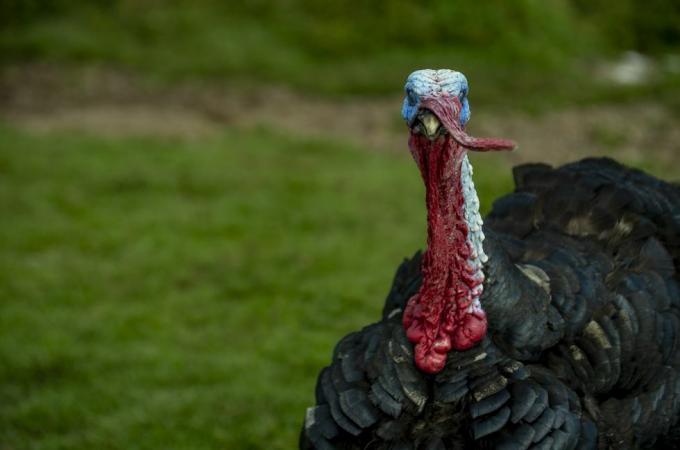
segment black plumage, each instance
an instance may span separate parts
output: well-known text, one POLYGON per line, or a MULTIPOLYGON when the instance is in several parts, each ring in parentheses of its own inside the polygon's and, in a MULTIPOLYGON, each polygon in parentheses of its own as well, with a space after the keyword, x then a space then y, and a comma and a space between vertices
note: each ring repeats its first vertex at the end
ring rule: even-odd
POLYGON ((488 316, 489 332, 481 343, 466 351, 450 353, 445 369, 435 375, 423 374, 414 365, 412 344, 406 339, 400 319, 405 304, 421 285, 420 252, 399 266, 380 321, 346 337, 337 344, 331 364, 318 377, 316 405, 307 411, 300 442, 301 448, 374 449, 591 449, 680 448, 680 291, 677 271, 680 266, 680 188, 607 159, 588 159, 557 168, 535 163, 514 168, 516 191, 498 200, 485 221, 485 250, 489 256, 482 304, 488 316))

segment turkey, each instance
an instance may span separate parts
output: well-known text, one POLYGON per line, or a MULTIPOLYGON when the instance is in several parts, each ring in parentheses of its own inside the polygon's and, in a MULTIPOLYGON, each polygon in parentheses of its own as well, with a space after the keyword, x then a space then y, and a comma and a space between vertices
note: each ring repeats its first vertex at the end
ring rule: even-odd
POLYGON ((470 116, 467 81, 461 73, 449 70, 419 70, 408 76, 402 114, 410 129, 409 147, 425 182, 428 231, 427 250, 404 261, 398 268, 379 321, 345 337, 336 345, 330 365, 321 370, 316 387, 316 404, 306 410, 299 448, 335 449, 595 449, 680 448, 680 291, 676 272, 680 263, 680 188, 606 158, 588 159, 555 168, 542 164, 521 165, 513 170, 516 191, 496 201, 490 214, 482 221, 467 151, 511 150, 515 144, 506 140, 473 138, 463 131, 470 116))

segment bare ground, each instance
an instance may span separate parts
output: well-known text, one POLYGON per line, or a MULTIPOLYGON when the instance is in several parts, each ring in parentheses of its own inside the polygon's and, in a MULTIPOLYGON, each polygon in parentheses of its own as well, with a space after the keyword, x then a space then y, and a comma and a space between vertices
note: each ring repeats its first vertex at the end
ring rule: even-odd
MULTIPOLYGON (((198 138, 217 133, 226 126, 243 128, 266 127, 302 136, 344 139, 362 146, 383 151, 405 151, 405 127, 399 120, 400 95, 388 98, 320 98, 278 87, 265 87, 243 91, 229 84, 186 82, 168 86, 148 83, 133 74, 103 68, 73 69, 34 64, 7 68, 0 72, 0 119, 20 128, 36 132, 75 130, 113 136, 126 135, 145 135, 186 138, 198 138)), ((520 150, 508 156, 509 162, 541 161, 559 163, 587 156, 606 155, 632 162, 654 159, 662 164, 680 164, 680 129, 678 117, 660 103, 611 104, 556 110, 540 115, 508 110, 502 112, 474 109, 470 129, 472 133, 512 138, 520 144, 520 150)))

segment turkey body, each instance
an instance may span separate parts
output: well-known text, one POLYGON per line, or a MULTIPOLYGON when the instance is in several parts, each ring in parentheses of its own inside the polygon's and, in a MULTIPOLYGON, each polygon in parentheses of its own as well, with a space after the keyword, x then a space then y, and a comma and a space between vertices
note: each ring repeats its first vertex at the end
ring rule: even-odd
POLYGON ((420 252, 399 266, 380 321, 343 338, 335 348, 331 364, 319 373, 316 390, 316 405, 307 409, 300 441, 300 448, 339 449, 597 449, 680 448, 680 292, 677 272, 680 262, 680 188, 607 159, 589 159, 557 168, 536 164, 514 168, 516 191, 496 201, 484 224, 487 263, 482 304, 488 316, 489 330, 484 340, 470 350, 450 353, 444 370, 434 375, 425 374, 414 366, 413 349, 402 328, 404 304, 418 291, 421 281, 420 252))

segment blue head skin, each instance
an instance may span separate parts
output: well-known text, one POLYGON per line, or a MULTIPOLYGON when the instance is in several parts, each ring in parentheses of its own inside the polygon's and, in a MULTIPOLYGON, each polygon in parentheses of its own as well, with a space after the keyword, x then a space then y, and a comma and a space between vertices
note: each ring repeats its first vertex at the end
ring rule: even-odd
POLYGON ((408 76, 405 86, 405 90, 406 96, 403 102, 402 112, 402 116, 410 127, 416 118, 420 105, 420 99, 425 96, 435 96, 444 93, 456 97, 460 100, 462 108, 460 114, 460 125, 464 128, 470 117, 470 110, 467 97, 468 91, 468 86, 467 79, 462 73, 447 69, 432 70, 432 69, 416 70, 408 76))

